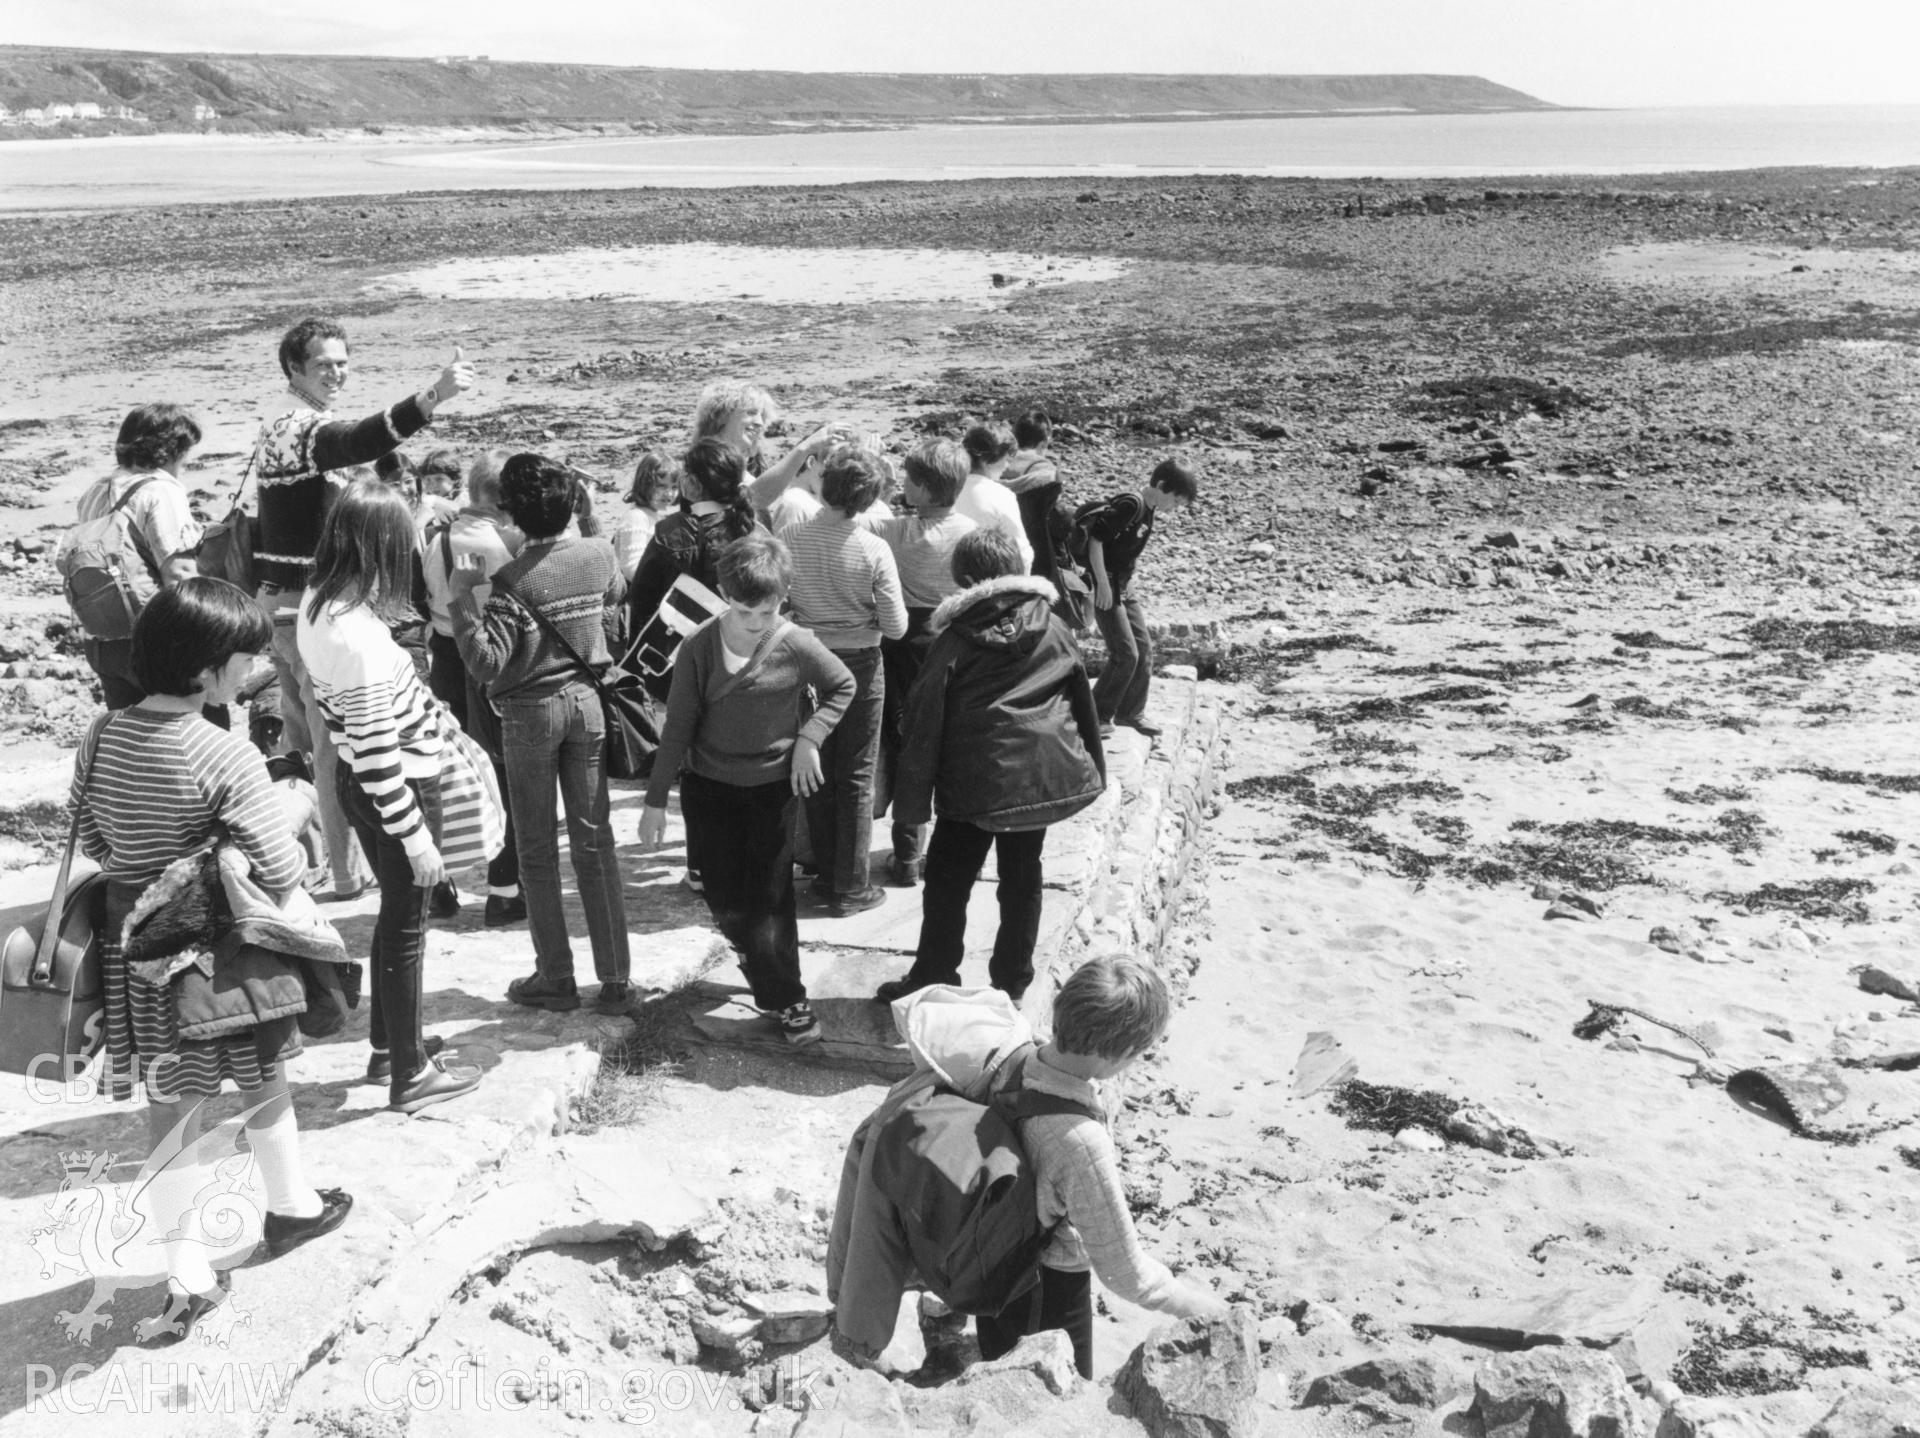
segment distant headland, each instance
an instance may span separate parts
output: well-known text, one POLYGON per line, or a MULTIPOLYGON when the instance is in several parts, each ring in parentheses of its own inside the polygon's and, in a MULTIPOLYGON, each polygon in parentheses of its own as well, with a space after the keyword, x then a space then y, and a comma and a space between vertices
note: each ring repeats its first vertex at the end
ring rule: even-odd
POLYGON ((1540 111, 1561 108, 1505 86, 1471 75, 938 74, 699 70, 502 61, 474 54, 422 58, 146 52, 0 45, 0 138, 197 133, 326 133, 429 129, 656 134, 723 134, 944 123, 1070 123, 1326 115, 1540 111))

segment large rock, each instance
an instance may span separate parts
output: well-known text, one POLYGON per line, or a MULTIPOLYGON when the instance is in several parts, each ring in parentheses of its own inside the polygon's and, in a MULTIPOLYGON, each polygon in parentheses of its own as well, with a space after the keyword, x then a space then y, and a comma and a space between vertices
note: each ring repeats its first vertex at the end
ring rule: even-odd
POLYGON ((884 1377, 872 1370, 837 1367, 821 1373, 807 1392, 802 1420, 793 1430, 793 1438, 912 1438, 898 1389, 884 1377))
POLYGON ((1462 1299, 1415 1314, 1410 1327, 1496 1348, 1529 1348, 1544 1343, 1576 1344, 1606 1351, 1638 1389, 1665 1378, 1692 1339, 1677 1309, 1656 1284, 1638 1281, 1610 1284, 1590 1280, 1523 1301, 1462 1299))
POLYGON ((993 1380, 1000 1375, 1031 1375, 1052 1395, 1063 1396, 1073 1391, 1080 1382, 1070 1337, 1062 1330, 1049 1330, 1024 1336, 1013 1349, 998 1358, 972 1364, 953 1381, 959 1386, 971 1386, 993 1380))
POLYGON ((1190 1319, 1158 1329, 1132 1353, 1116 1381, 1116 1388, 1153 1438, 1252 1438, 1256 1430, 1255 1398, 1260 1371, 1256 1324, 1251 1308, 1236 1307, 1228 1318, 1209 1321, 1190 1319))
POLYGON ((1394 1404, 1423 1409, 1437 1409, 1456 1389, 1455 1381, 1427 1356, 1373 1359, 1313 1379, 1302 1400, 1302 1407, 1342 1406, 1379 1403, 1382 1399, 1394 1404))
POLYGON ((1060 1398, 1080 1386, 1069 1339, 1063 1331, 1054 1330, 1025 1336, 1013 1350, 998 1359, 973 1363, 949 1383, 926 1389, 906 1388, 902 1399, 913 1425, 919 1430, 951 1434, 1026 1433, 1055 1433, 1061 1428, 1060 1398))
POLYGON ((759 1318, 759 1338, 765 1343, 777 1345, 807 1343, 825 1334, 831 1325, 834 1309, 830 1302, 821 1296, 794 1290, 781 1290, 767 1293, 748 1293, 742 1296, 743 1307, 759 1318))
POLYGON ((1890 1385, 1855 1388, 1843 1394, 1835 1405, 1809 1432, 1808 1438, 1920 1438, 1920 1392, 1890 1385))
POLYGON ((1620 1367, 1607 1355, 1577 1348, 1547 1346, 1494 1357, 1482 1365, 1475 1375, 1474 1414, 1479 1418, 1486 1438, 1645 1438, 1645 1431, 1620 1367))
POLYGON ((1732 1401, 1684 1396, 1665 1410, 1659 1422, 1654 1438, 1785 1438, 1786 1430, 1765 1423, 1732 1401))

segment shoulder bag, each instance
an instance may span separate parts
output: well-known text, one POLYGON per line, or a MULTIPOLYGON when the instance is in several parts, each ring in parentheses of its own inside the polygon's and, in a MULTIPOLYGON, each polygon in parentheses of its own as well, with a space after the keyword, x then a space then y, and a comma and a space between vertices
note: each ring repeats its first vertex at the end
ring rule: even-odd
POLYGON ((105 922, 106 878, 96 870, 73 882, 72 869, 78 841, 80 811, 75 808, 49 904, 10 932, 0 946, 0 1071, 57 1081, 71 1077, 102 1046, 106 1024, 97 937, 105 922))
POLYGON ((518 595, 504 575, 496 574, 492 582, 496 589, 517 603, 558 646, 576 671, 592 685, 600 701, 606 721, 606 765, 609 778, 617 780, 638 780, 650 777, 661 730, 651 697, 638 675, 610 662, 603 674, 583 660, 554 625, 541 611, 518 595))

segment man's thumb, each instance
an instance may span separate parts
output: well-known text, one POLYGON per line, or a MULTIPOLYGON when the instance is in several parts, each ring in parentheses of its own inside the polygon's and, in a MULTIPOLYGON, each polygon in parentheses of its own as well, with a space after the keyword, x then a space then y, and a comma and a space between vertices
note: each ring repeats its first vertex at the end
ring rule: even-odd
POLYGON ((464 358, 462 345, 455 343, 452 363, 456 364, 461 363, 464 358))

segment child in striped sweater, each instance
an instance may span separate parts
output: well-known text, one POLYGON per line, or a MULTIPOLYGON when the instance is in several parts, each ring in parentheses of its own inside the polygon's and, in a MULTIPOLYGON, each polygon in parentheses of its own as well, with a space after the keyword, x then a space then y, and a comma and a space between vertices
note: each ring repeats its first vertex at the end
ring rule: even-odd
POLYGON ((853 674, 857 688, 847 714, 822 750, 824 782, 807 800, 807 828, 820 874, 814 889, 835 918, 869 909, 884 901, 885 891, 871 885, 869 864, 875 767, 886 690, 879 649, 882 639, 904 636, 908 625, 897 566, 888 546, 859 522, 883 489, 883 458, 849 444, 833 451, 822 472, 823 513, 790 532, 793 566, 792 602, 795 621, 809 629, 853 674))
POLYGON ((422 1031, 422 963, 428 907, 433 889, 447 876, 437 842, 442 736, 441 708, 390 631, 394 618, 409 608, 416 538, 411 512, 402 494, 376 479, 351 483, 335 504, 320 535, 312 581, 300 605, 296 641, 331 742, 340 754, 336 792, 373 866, 382 897, 372 946, 371 1077, 389 1079, 391 1108, 407 1113, 464 1094, 478 1085, 482 1073, 476 1066, 440 1064, 422 1031))

